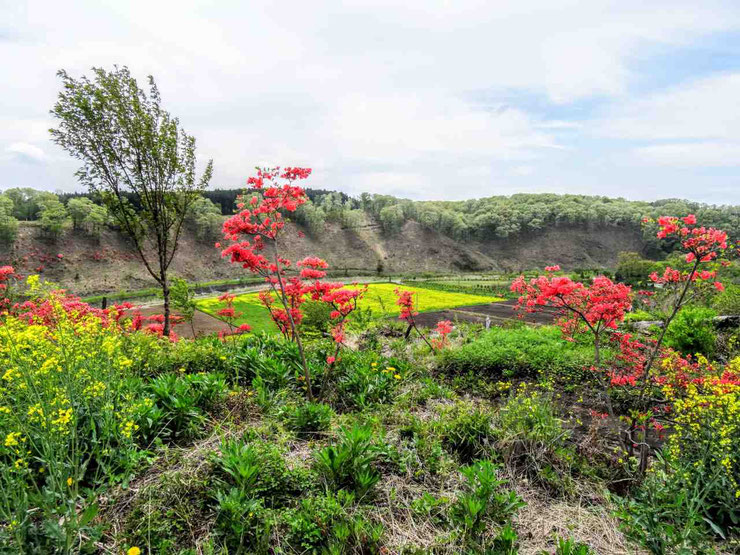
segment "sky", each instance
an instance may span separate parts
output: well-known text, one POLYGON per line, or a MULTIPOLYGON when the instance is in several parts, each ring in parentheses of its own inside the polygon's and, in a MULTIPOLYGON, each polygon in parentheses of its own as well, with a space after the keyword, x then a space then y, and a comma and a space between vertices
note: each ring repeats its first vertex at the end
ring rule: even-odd
POLYGON ((703 0, 533 1, 461 0, 221 1, 217 2, 104 0, 65 2, 0 0, 0 189, 25 186, 56 191, 82 190, 74 175, 78 163, 50 141, 48 129, 56 124, 49 113, 60 87, 59 68, 77 77, 96 67, 128 66, 143 85, 146 75, 154 75, 167 108, 197 140, 199 163, 214 159, 213 189, 242 187, 255 166, 306 166, 315 171, 306 186, 344 191, 354 196, 366 191, 417 199, 452 200, 528 192, 595 194, 639 200, 683 198, 715 204, 740 204, 740 2, 703 0))

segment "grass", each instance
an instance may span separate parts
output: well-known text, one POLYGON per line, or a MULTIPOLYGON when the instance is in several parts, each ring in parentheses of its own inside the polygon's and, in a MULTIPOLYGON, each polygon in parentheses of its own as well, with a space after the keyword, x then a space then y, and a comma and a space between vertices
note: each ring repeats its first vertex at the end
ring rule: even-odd
MULTIPOLYGON (((503 300, 496 297, 427 289, 403 285, 401 289, 413 291, 417 310, 421 312, 433 311, 462 306, 486 304, 503 300)), ((258 294, 253 292, 240 295, 234 300, 235 311, 243 313, 237 321, 237 324, 248 323, 256 333, 263 331, 272 332, 276 329, 267 312, 259 301, 258 294)), ((368 290, 360 305, 363 309, 370 309, 375 316, 397 316, 399 312, 394 291, 399 286, 392 283, 373 283, 368 285, 368 290)), ((198 308, 204 312, 216 316, 218 311, 223 305, 218 300, 218 296, 197 301, 198 308)))

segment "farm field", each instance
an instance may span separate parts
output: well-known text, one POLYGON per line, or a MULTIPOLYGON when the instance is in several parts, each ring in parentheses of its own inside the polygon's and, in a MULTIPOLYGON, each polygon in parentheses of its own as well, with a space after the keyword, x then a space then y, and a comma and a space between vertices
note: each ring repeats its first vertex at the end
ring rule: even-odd
MULTIPOLYGON (((482 295, 443 291, 410 286, 402 286, 392 283, 371 283, 362 301, 362 308, 370 310, 375 317, 396 316, 401 312, 396 303, 395 289, 400 288, 412 292, 416 309, 420 312, 428 312, 464 306, 481 305, 502 301, 502 298, 482 295)), ((235 320, 236 325, 248 323, 254 332, 276 332, 277 328, 260 302, 258 293, 254 292, 237 296, 234 300, 234 307, 237 313, 242 312, 241 316, 235 320)), ((197 306, 199 310, 217 317, 217 311, 224 306, 216 297, 197 300, 197 306)))

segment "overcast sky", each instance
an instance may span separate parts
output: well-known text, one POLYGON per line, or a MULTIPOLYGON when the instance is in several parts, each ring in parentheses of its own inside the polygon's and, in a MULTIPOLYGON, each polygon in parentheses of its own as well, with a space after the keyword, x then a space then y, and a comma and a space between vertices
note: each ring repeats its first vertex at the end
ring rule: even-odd
POLYGON ((214 158, 213 187, 240 187, 255 165, 300 165, 315 168, 308 186, 359 192, 385 193, 417 199, 458 199, 523 192, 603 194, 638 199, 681 197, 713 203, 740 204, 740 2, 735 0, 561 1, 427 0, 293 1, 173 2, 116 0, 32 2, 0 0, 0 188, 27 186, 52 190, 79 190, 73 174, 78 164, 49 141, 48 128, 55 124, 48 114, 59 88, 58 68, 79 76, 93 66, 128 65, 136 77, 155 76, 167 107, 197 139, 199 159, 214 158))

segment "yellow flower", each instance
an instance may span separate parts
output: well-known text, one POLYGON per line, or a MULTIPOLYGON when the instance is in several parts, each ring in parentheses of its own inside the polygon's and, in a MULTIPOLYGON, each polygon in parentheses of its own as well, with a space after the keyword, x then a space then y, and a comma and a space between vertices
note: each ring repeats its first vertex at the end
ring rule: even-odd
POLYGON ((72 478, 70 477, 68 477, 66 482, 68 486, 70 486, 71 487, 73 483, 74 483, 72 478))
POLYGON ((4 443, 5 447, 11 447, 19 445, 19 439, 22 439, 20 432, 12 432, 7 435, 4 443))
POLYGON ((402 377, 398 374, 395 374, 394 377, 395 379, 400 380, 401 378, 402 377))
POLYGON ((142 553, 141 552, 140 548, 134 546, 134 547, 129 548, 127 552, 127 555, 139 555, 142 553))

